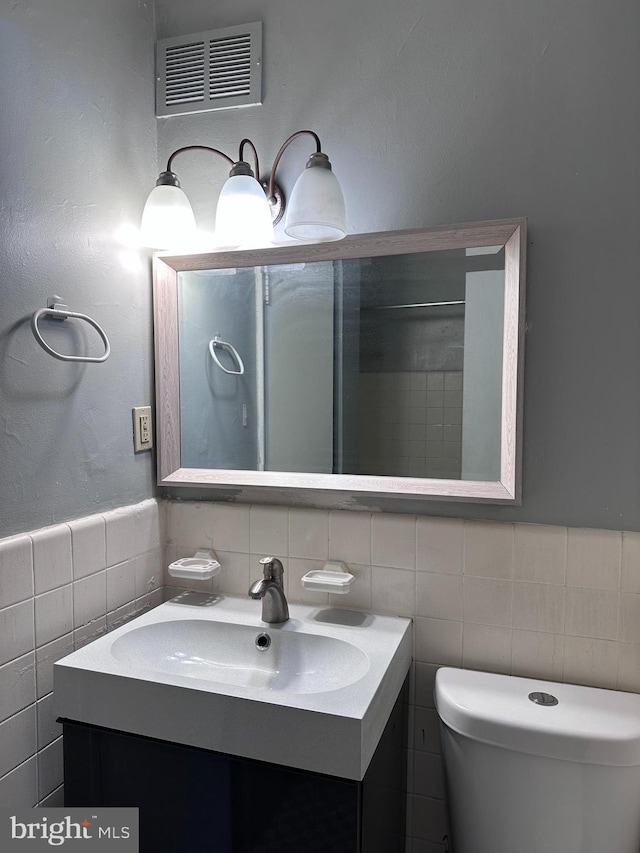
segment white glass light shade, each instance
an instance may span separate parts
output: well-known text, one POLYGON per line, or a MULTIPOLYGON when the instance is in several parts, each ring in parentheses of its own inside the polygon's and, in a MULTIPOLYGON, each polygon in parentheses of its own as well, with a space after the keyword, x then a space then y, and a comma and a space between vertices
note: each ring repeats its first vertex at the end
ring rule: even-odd
POLYGON ((295 184, 287 207, 285 231, 289 236, 299 239, 323 242, 339 240, 346 236, 346 221, 344 197, 339 183, 333 172, 329 169, 318 166, 311 166, 303 171, 295 184))
POLYGON ((273 242, 273 228, 270 209, 265 193, 256 179, 248 175, 234 175, 227 180, 222 188, 218 201, 216 213, 215 242, 218 247, 239 248, 251 248, 264 246, 273 242))
POLYGON ((165 250, 183 250, 194 242, 196 234, 196 224, 194 214, 187 196, 179 187, 168 185, 161 185, 155 187, 150 193, 144 208, 141 225, 141 241, 143 246, 165 250))

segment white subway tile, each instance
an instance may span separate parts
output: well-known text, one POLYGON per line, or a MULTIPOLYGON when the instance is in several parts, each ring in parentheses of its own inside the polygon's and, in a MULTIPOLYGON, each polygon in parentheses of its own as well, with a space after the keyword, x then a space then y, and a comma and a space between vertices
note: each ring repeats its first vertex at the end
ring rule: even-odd
POLYGON ((355 576, 352 584, 347 595, 337 594, 329 594, 329 602, 335 606, 366 610, 372 610, 372 568, 369 564, 363 565, 349 562, 347 566, 348 571, 355 576))
POLYGON ((509 674, 511 665, 512 632, 510 628, 465 623, 463 641, 463 666, 467 668, 505 674, 509 674))
POLYGON ((440 755, 441 750, 439 718, 436 709, 416 706, 413 715, 413 749, 420 750, 440 755))
POLYGON ((106 633, 107 629, 107 620, 105 615, 74 631, 72 636, 74 647, 76 650, 89 643, 106 633))
POLYGON ((568 635, 613 640, 617 639, 618 629, 619 593, 607 590, 587 589, 568 587, 566 593, 565 633, 568 635))
MULTIPOLYGON (((410 746, 406 751, 406 761, 407 765, 406 782, 406 790, 410 795, 413 791, 413 769, 415 751, 410 746)), ((410 797, 407 797, 407 806, 409 805, 410 797)), ((405 825, 409 826, 409 820, 407 819, 405 825)))
POLYGON ((62 740, 61 736, 38 753, 38 794, 40 801, 46 797, 63 783, 63 755, 62 740))
POLYGON ((72 567, 71 534, 67 524, 62 524, 36 531, 32 533, 35 594, 43 593, 71 583, 73 576, 72 567))
POLYGON ((513 597, 513 583, 509 581, 496 580, 465 576, 463 587, 463 603, 464 621, 491 626, 511 627, 512 623, 513 597))
POLYGON ((515 580, 564 585, 566 576, 567 548, 567 529, 562 527, 528 524, 514 524, 514 572, 513 576, 515 580))
POLYGON ((565 587, 544 583, 536 583, 514 582, 513 621, 513 627, 533 631, 541 631, 553 633, 563 633, 564 629, 565 596, 565 587))
POLYGON ((412 837, 428 841, 441 842, 447 831, 446 807, 443 800, 425 797, 414 794, 412 798, 412 820, 410 830, 412 837))
MULTIPOLYGON (((323 561, 291 557, 286 561, 285 572, 285 588, 288 599, 293 603, 303 603, 325 605, 329 602, 328 594, 324 592, 313 591, 303 588, 301 578, 310 571, 316 571, 322 569, 323 561)), ((261 607, 261 602, 256 602, 256 607, 261 607)))
POLYGON ((19 657, 34 649, 34 609, 33 600, 30 599, 0 610, 0 665, 19 657))
POLYGON ((48 808, 60 808, 64 807, 64 785, 61 785, 39 803, 39 807, 48 808))
POLYGON ((107 614, 107 631, 110 631, 122 626, 136 616, 136 601, 132 601, 107 614))
POLYGON ((35 652, 31 652, 0 667, 0 722, 4 720, 35 702, 36 696, 35 663, 35 652))
POLYGON ((376 612, 384 612, 396 615, 411 616, 415 611, 415 571, 376 566, 372 566, 372 609, 376 612))
POLYGON ((416 520, 414 516, 387 514, 373 514, 372 521, 372 565, 397 568, 414 569, 416 564, 416 520))
POLYGON ((152 499, 139 503, 134 508, 134 529, 137 553, 139 554, 159 548, 161 544, 161 517, 159 505, 156 499, 152 499))
POLYGON ((251 506, 250 513, 250 539, 251 553, 263 556, 273 556, 281 558, 288 555, 288 538, 289 534, 288 517, 288 511, 287 507, 267 506, 251 506))
POLYGON ((428 572, 416 572, 416 613, 422 616, 459 621, 463 619, 463 579, 462 575, 435 574, 428 572))
POLYGON ((326 510, 298 509, 291 508, 289 512, 289 556, 308 559, 327 560, 329 552, 329 514, 326 510))
POLYGON ((618 672, 617 689, 619 690, 640 693, 640 644, 620 643, 618 649, 618 672))
POLYGON ((123 563, 136 555, 138 551, 136 542, 135 519, 135 513, 131 507, 124 507, 107 512, 103 514, 106 526, 106 555, 107 567, 123 563))
POLYGON ((106 527, 104 517, 100 515, 93 515, 68 522, 71 533, 72 549, 73 575, 76 580, 106 568, 106 527))
POLYGON ((615 688, 617 683, 618 643, 612 641, 579 637, 565 636, 564 663, 564 673, 563 680, 566 682, 605 688, 615 688))
POLYGON ((35 634, 37 647, 44 645, 71 631, 73 627, 73 593, 72 584, 54 590, 35 597, 35 634))
MULTIPOLYGON (((247 596, 249 587, 252 581, 251 572, 251 558, 249 554, 233 552, 216 551, 221 567, 220 573, 213 578, 212 590, 234 595, 247 596)), ((261 568, 255 559, 255 579, 259 578, 261 568)))
POLYGON ((620 626, 619 639, 624 642, 629 643, 640 643, 640 594, 631 593, 627 592, 620 596, 620 626))
POLYGON ((463 386, 463 371, 455 371, 449 370, 444 373, 444 386, 445 390, 462 390, 463 386))
POLYGON ((513 629, 511 675, 555 681, 562 681, 564 660, 564 637, 560 635, 525 630, 513 629))
POLYGON ((212 593, 213 589, 214 579, 202 580, 197 580, 175 577, 177 578, 171 578, 171 585, 175 584, 178 585, 180 590, 188 590, 205 594, 212 593))
POLYGON ((416 705, 431 708, 435 707, 434 697, 435 681, 435 677, 439 666, 435 664, 416 662, 414 664, 414 701, 416 705))
POLYGON ((4 608, 28 599, 33 595, 34 587, 31 540, 29 536, 14 536, 0 541, 0 608, 4 608))
POLYGON ((215 503, 213 509, 213 546, 215 550, 239 552, 247 554, 250 550, 250 505, 227 503, 215 503))
POLYGON ((106 604, 107 612, 111 612, 124 605, 134 600, 136 596, 135 585, 135 559, 131 559, 127 561, 107 569, 106 574, 106 604))
POLYGON ((14 809, 34 807, 38 803, 37 779, 37 759, 35 755, 4 776, 0 780, 0 808, 7 808, 14 809))
POLYGON ((567 575, 566 585, 616 591, 620 589, 621 573, 622 534, 616 531, 584 529, 568 529, 567 575))
POLYGON ((350 563, 371 564, 371 514, 366 512, 356 512, 334 511, 330 514, 329 558, 342 560, 350 563))
POLYGON ((417 541, 416 568, 425 571, 450 574, 463 574, 463 537, 464 527, 462 519, 418 517, 417 522, 416 543, 417 541))
POLYGON ((57 661, 74 651, 73 633, 69 633, 37 649, 36 654, 36 672, 37 694, 38 698, 41 698, 53 690, 53 665, 57 661))
POLYGON ((36 737, 36 705, 30 705, 0 724, 0 776, 4 775, 35 754, 37 748, 36 737))
POLYGON ((622 535, 622 580, 621 587, 623 591, 627 592, 640 593, 640 533, 624 531, 622 535))
POLYGON ((417 750, 414 754, 413 783, 413 792, 418 795, 443 800, 445 796, 444 779, 442 760, 441 756, 417 750))
POLYGON ((107 575, 106 571, 102 571, 78 580, 73 585, 74 619, 74 627, 78 628, 106 614, 106 581, 107 575))
POLYGON ((135 567, 134 571, 135 579, 135 594, 137 598, 147 595, 162 586, 163 582, 163 567, 162 550, 158 547, 135 558, 135 567))
POLYGON ((464 574, 470 576, 499 579, 511 579, 513 574, 513 560, 514 532, 512 524, 477 521, 464 521, 464 574))
POLYGON ((420 662, 452 666, 461 666, 462 660, 462 649, 463 623, 452 621, 420 617, 416 617, 414 625, 415 635, 415 659, 420 662))
POLYGON ((62 725, 57 722, 54 706, 54 698, 52 692, 38 701, 36 709, 37 713, 37 738, 38 750, 42 749, 62 735, 62 725))
POLYGON ((443 371, 427 371, 427 390, 444 390, 445 375, 443 371))

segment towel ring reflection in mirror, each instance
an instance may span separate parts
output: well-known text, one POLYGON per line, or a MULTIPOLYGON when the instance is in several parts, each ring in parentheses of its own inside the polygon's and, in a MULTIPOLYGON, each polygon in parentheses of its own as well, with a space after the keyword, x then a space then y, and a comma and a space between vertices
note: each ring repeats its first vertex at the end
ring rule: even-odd
POLYGON ((243 375, 245 371, 244 364, 241 357, 233 345, 224 341, 217 335, 209 342, 209 351, 213 360, 223 372, 232 375, 243 375), (237 367, 235 370, 226 368, 220 361, 216 352, 217 348, 225 350, 229 352, 237 367))

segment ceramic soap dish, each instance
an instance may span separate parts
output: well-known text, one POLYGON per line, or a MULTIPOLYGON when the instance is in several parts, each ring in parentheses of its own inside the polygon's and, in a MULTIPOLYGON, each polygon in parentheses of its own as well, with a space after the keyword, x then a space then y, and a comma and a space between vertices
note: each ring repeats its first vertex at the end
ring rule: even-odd
POLYGON ((302 587, 310 591, 327 592, 335 594, 348 594, 355 579, 354 575, 348 572, 345 563, 338 561, 329 561, 324 564, 323 569, 310 571, 301 578, 302 587))
POLYGON ((219 573, 221 569, 221 564, 217 561, 215 553, 211 550, 198 550, 193 557, 181 558, 171 563, 168 568, 169 574, 174 577, 195 580, 206 580, 210 579, 219 573))

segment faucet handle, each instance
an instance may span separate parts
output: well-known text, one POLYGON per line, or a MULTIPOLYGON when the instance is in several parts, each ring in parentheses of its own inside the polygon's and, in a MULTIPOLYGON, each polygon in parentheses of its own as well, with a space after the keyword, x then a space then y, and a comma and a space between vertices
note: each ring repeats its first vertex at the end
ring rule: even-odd
POLYGON ((270 580, 281 581, 283 574, 283 565, 279 559, 271 556, 260 558, 259 562, 263 567, 264 578, 270 580))

